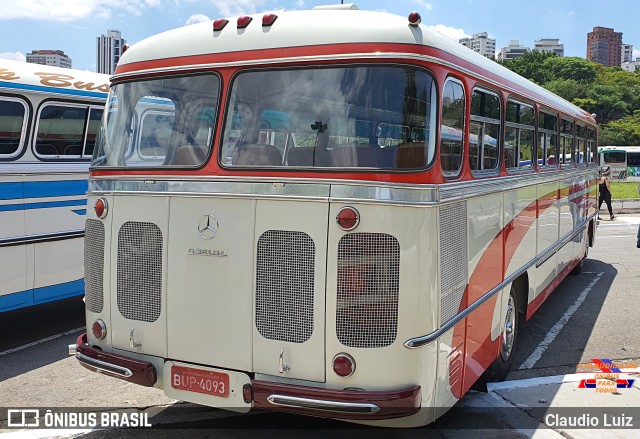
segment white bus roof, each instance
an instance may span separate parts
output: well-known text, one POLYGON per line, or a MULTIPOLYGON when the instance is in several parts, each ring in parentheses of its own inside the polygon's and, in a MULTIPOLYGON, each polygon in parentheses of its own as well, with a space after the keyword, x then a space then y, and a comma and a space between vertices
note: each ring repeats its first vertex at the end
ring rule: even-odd
MULTIPOLYGON (((571 116, 582 118, 596 122, 587 112, 481 55, 429 28, 424 23, 416 27, 409 25, 408 18, 386 13, 353 9, 348 5, 332 9, 321 9, 301 11, 273 11, 277 18, 271 26, 262 26, 263 13, 251 15, 253 19, 245 29, 237 29, 237 17, 228 17, 229 23, 220 31, 214 32, 212 22, 205 22, 183 27, 156 35, 139 42, 129 48, 119 61, 119 68, 132 63, 202 55, 296 47, 361 43, 374 45, 365 55, 370 58, 383 57, 375 47, 375 43, 421 45, 441 50, 459 59, 454 63, 469 62, 483 70, 481 74, 487 82, 492 83, 490 76, 502 78, 500 86, 508 89, 513 88, 514 93, 523 94, 518 88, 527 90, 530 94, 523 97, 544 103, 571 116), (510 81, 516 87, 512 87, 502 81, 510 81)), ((118 69, 118 73, 143 70, 148 67, 131 66, 131 68, 118 69)), ((194 61, 193 66, 212 66, 211 62, 194 61)), ((314 60, 313 55, 306 54, 299 59, 314 60)), ((181 66, 189 65, 189 61, 183 60, 179 62, 181 66)), ((267 58, 263 62, 274 63, 274 58, 267 58)), ((334 53, 339 53, 339 46, 333 46, 334 53)), ((362 58, 364 54, 357 54, 351 58, 362 58)), ((407 54, 397 53, 399 58, 407 54)), ((428 14, 422 21, 428 21, 428 14)))
POLYGON ((42 93, 51 93, 93 98, 105 99, 109 90, 109 75, 92 72, 56 67, 10 60, 0 59, 0 91, 19 94, 23 94, 27 92, 42 93))

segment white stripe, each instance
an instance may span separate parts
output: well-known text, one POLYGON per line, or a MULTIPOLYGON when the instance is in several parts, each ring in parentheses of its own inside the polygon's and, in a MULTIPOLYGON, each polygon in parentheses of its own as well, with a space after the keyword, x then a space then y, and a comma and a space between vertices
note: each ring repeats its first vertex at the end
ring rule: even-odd
POLYGON ((78 332, 85 329, 85 327, 82 327, 74 329, 55 335, 33 342, 29 343, 25 345, 14 348, 1 352, 0 351, 0 356, 6 355, 12 353, 34 346, 56 339, 65 336, 78 332))
POLYGON ((589 285, 583 290, 574 303, 564 314, 558 322, 550 329, 545 338, 528 358, 520 365, 519 370, 524 370, 533 368, 546 350, 552 343, 571 317, 584 301, 591 290, 604 274, 604 272, 599 272, 589 285))
POLYGON ((33 439, 56 438, 60 439, 63 438, 71 438, 76 437, 82 434, 89 433, 100 429, 34 429, 32 430, 22 430, 14 432, 4 433, 2 435, 2 439, 33 439))

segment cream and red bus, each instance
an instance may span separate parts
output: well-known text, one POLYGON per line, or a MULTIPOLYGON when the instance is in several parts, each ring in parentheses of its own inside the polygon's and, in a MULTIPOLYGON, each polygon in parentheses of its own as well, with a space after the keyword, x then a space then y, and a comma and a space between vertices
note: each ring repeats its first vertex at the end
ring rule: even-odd
POLYGON ((404 17, 339 5, 304 11, 282 11, 221 19, 170 31, 136 43, 122 56, 115 75, 91 169, 85 243, 87 332, 69 350, 87 368, 142 385, 160 387, 171 398, 238 411, 262 408, 389 426, 422 426, 440 416, 479 381, 503 379, 511 367, 520 319, 528 319, 570 272, 578 273, 596 234, 596 163, 554 160, 565 155, 596 157, 596 125, 593 116, 493 62, 427 28, 416 12, 404 17))

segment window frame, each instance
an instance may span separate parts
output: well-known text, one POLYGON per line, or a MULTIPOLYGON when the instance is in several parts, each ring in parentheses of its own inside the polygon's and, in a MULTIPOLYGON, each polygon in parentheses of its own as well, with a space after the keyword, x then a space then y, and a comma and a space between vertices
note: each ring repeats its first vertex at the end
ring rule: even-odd
POLYGON ((514 128, 517 130, 518 142, 515 152, 517 163, 515 167, 509 167, 505 158, 505 167, 510 174, 515 173, 531 172, 536 169, 537 157, 536 151, 537 141, 537 117, 535 104, 527 102, 523 100, 510 97, 507 99, 504 122, 504 135, 503 148, 506 152, 504 145, 506 141, 506 132, 508 128, 514 128), (529 125, 518 122, 511 122, 507 120, 508 110, 509 104, 516 104, 520 110, 520 106, 525 106, 531 109, 532 113, 532 125, 529 125), (531 159, 531 163, 527 166, 520 166, 519 162, 521 131, 523 128, 532 132, 531 159))
POLYGON ((467 119, 467 89, 462 80, 452 76, 448 76, 444 82, 440 98, 440 110, 439 131, 440 141, 438 145, 437 152, 439 158, 442 175, 448 180, 452 180, 460 178, 467 160, 465 160, 465 147, 466 140, 468 139, 467 130, 468 126, 467 119), (442 128, 444 120, 443 114, 444 112, 444 102, 443 102, 446 86, 451 83, 452 84, 458 84, 461 88, 464 101, 463 106, 463 116, 461 132, 462 132, 460 158, 460 164, 457 171, 449 173, 445 172, 442 166, 442 128))
POLYGON ((559 133, 559 122, 560 116, 557 111, 551 109, 546 107, 540 107, 537 113, 537 121, 536 134, 537 132, 535 153, 536 159, 536 168, 542 170, 547 170, 558 169, 560 165, 560 160, 558 159, 559 143, 560 136, 559 133), (548 164, 549 155, 546 147, 547 143, 546 141, 540 143, 540 137, 543 133, 545 136, 555 136, 555 153, 554 151, 555 164, 548 164), (545 118, 540 115, 545 114, 555 118, 555 130, 544 127, 545 118), (541 150, 542 147, 542 164, 538 163, 539 158, 538 155, 541 150), (541 127, 541 122, 544 126, 541 127))
POLYGON ((31 115, 32 111, 30 102, 28 100, 21 97, 4 95, 0 95, 0 101, 13 102, 21 104, 24 110, 23 118, 20 130, 18 146, 14 152, 10 154, 0 154, 0 161, 12 161, 21 157, 27 150, 26 146, 28 142, 29 134, 29 130, 31 123, 31 115))
MULTIPOLYGON (((471 98, 469 104, 469 147, 467 155, 468 162, 471 172, 474 177, 486 177, 500 175, 504 160, 502 154, 503 149, 504 109, 504 103, 500 92, 487 87, 483 83, 472 88, 471 93, 471 98), (486 116, 478 116, 473 114, 473 94, 477 91, 497 97, 498 101, 500 114, 498 119, 494 119, 486 116), (484 146, 485 124, 490 123, 495 125, 497 120, 499 139, 496 139, 496 167, 489 169, 484 169, 484 146), (482 124, 482 131, 481 135, 483 140, 481 148, 478 144, 478 160, 480 164, 480 169, 471 169, 472 162, 470 157, 471 147, 471 127, 473 122, 478 122, 482 124)), ((480 142, 480 138, 477 140, 480 142)))

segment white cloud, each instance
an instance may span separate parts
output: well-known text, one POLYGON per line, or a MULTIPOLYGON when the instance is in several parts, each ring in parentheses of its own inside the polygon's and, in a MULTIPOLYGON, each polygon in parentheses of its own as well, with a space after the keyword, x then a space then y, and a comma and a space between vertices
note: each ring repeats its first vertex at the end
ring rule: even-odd
POLYGON ((633 56, 634 60, 638 58, 640 58, 640 50, 638 49, 634 49, 633 52, 633 56))
POLYGON ((265 4, 267 0, 234 0, 232 3, 227 0, 210 0, 211 4, 218 10, 221 16, 225 17, 248 14, 254 14, 257 12, 257 8, 265 4))
POLYGON ((26 56, 20 52, 1 52, 0 55, 0 59, 6 59, 20 61, 26 61, 26 56))
POLYGON ((187 25, 197 24, 198 23, 211 21, 211 19, 207 16, 203 14, 195 14, 193 15, 192 15, 187 19, 186 24, 187 25))
POLYGON ((432 5, 429 3, 423 0, 412 0, 412 4, 413 3, 427 10, 431 10, 432 9, 432 5))
POLYGON ((440 33, 446 37, 455 41, 458 42, 460 38, 466 37, 470 37, 470 35, 465 33, 464 29, 451 27, 441 24, 433 26, 427 26, 431 29, 436 31, 440 33))
POLYGON ((301 9, 305 8, 305 4, 304 0, 297 0, 295 4, 296 8, 301 9))
POLYGON ((110 18, 113 11, 121 10, 134 15, 142 15, 144 8, 160 6, 162 0, 32 0, 30 1, 15 1, 11 6, 0 9, 0 20, 25 19, 48 21, 71 21, 89 17, 110 18))

